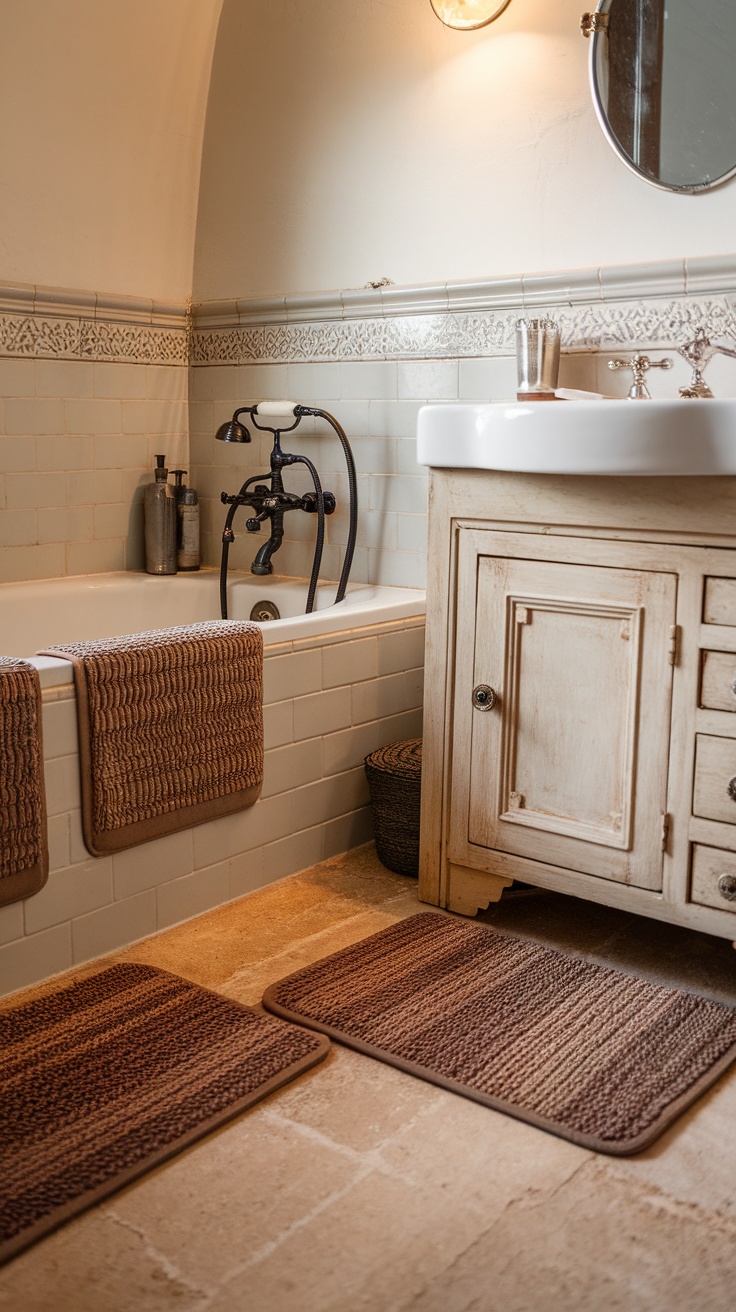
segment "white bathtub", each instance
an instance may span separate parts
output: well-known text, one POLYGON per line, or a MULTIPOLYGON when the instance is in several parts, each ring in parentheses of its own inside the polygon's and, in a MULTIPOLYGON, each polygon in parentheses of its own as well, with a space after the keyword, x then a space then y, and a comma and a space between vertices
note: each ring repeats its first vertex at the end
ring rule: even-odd
MULTIPOLYGON (((70 663, 34 654, 54 644, 93 639, 220 618, 218 570, 204 570, 198 573, 156 577, 143 573, 122 572, 0 585, 0 654, 31 658, 39 669, 43 687, 72 681, 70 663)), ((228 614, 230 619, 248 619, 255 604, 265 599, 275 603, 282 618, 263 624, 265 644, 288 642, 425 614, 425 595, 423 590, 351 584, 344 601, 334 606, 336 583, 319 583, 314 613, 304 615, 307 581, 284 577, 260 578, 231 571, 228 586, 228 614)))
POLYGON ((170 578, 124 573, 0 585, 0 653, 33 657, 44 685, 43 727, 50 858, 49 884, 24 903, 0 907, 0 996, 132 942, 369 840, 372 830, 363 759, 379 745, 422 734, 424 593, 418 590, 354 585, 341 605, 331 606, 336 584, 320 585, 317 613, 304 617, 306 582, 232 574, 229 590, 231 618, 248 618, 256 601, 273 600, 284 618, 265 625, 264 698, 265 768, 263 794, 255 806, 105 858, 91 858, 83 843, 76 714, 71 662, 32 656, 47 645, 219 618, 219 575, 215 570, 170 578))

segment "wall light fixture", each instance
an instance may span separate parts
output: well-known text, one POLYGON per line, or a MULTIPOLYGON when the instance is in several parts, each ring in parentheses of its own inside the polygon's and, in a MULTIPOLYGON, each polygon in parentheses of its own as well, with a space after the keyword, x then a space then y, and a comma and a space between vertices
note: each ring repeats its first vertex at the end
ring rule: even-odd
POLYGON ((429 0, 437 17, 446 25, 454 29, 467 30, 483 27, 496 19, 507 7, 511 0, 429 0))

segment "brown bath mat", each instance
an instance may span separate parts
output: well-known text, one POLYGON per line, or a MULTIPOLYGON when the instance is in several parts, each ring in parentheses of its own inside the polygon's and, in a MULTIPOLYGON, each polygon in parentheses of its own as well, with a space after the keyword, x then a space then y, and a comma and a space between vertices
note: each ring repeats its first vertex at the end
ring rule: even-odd
POLYGON ((37 892, 47 881, 49 865, 42 739, 41 687, 37 670, 29 663, 17 658, 0 656, 0 905, 19 900, 37 892))
POLYGON ((269 987, 263 1005, 279 1016, 311 1026, 360 1051, 596 1151, 624 1156, 645 1148, 736 1059, 736 1009, 474 924, 430 912, 406 919, 269 987))
POLYGON ((329 1041, 309 1031, 285 1024, 163 971, 143 965, 122 964, 0 1015, 0 1261, 5 1261, 76 1214, 98 1202, 321 1061, 329 1049, 329 1041))
POLYGON ((250 806, 258 799, 263 778, 262 631, 256 624, 232 621, 198 624, 52 648, 42 653, 72 660, 78 704, 83 829, 87 847, 94 856, 106 855, 250 806))

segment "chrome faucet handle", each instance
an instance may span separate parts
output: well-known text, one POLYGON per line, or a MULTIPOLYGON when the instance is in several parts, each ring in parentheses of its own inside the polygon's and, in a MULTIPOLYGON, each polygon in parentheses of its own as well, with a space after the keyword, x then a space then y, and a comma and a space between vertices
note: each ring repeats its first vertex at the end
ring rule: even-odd
POLYGON ((690 363, 693 369, 693 376, 689 385, 679 388, 679 396, 686 399, 712 398, 714 394, 703 378, 703 370, 715 354, 722 354, 731 358, 736 358, 736 350, 727 346, 712 343, 703 329, 698 328, 692 341, 678 348, 679 353, 690 363))
POLYGON ((672 358, 666 357, 659 361, 653 361, 645 354, 637 352, 630 360, 617 358, 607 361, 610 370, 631 369, 633 374, 633 382, 628 394, 628 399, 639 400, 652 399, 645 382, 645 375, 650 369, 655 368, 667 370, 673 367, 672 358))

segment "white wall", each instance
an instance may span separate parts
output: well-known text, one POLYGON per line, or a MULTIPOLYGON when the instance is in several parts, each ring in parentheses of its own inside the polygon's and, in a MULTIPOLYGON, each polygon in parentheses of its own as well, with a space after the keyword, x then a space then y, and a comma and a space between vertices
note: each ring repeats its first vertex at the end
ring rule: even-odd
POLYGON ((427 0, 223 0, 205 134, 194 282, 196 299, 349 287, 388 275, 399 285, 720 253, 734 249, 736 184, 699 197, 672 196, 642 183, 615 157, 599 129, 590 100, 587 69, 588 44, 578 32, 582 0, 514 0, 499 20, 479 32, 454 32, 438 23, 427 0))
POLYGON ((0 280, 184 301, 190 293, 202 133, 212 54, 221 0, 0 0, 0 280))

